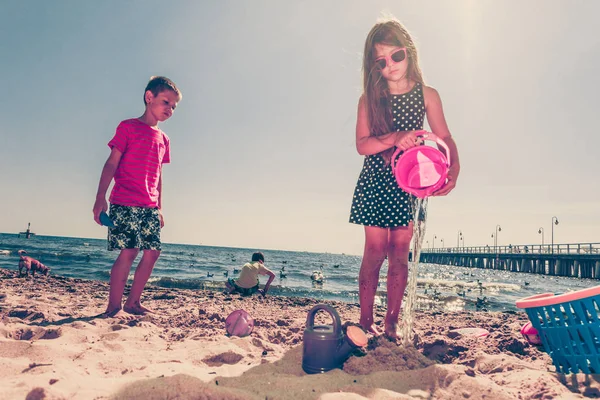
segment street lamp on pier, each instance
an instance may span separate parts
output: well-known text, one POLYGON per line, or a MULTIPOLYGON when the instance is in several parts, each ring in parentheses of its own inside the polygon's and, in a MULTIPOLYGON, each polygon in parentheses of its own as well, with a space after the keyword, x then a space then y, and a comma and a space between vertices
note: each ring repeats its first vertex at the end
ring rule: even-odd
POLYGON ((432 246, 435 250, 435 240, 437 237, 435 234, 433 237, 433 242, 432 246))
POLYGON ((496 253, 498 252, 497 248, 498 238, 498 232, 502 231, 501 230, 501 226, 498 224, 497 226, 496 224, 495 237, 495 249, 496 253))
POLYGON ((445 247, 444 242, 444 238, 441 238, 442 246, 443 249, 445 247))
POLYGON ((539 234, 541 234, 542 239, 541 243, 543 247, 544 244, 544 231, 543 227, 540 227, 538 231, 539 234))
POLYGON ((460 229, 457 234, 457 248, 461 247, 460 246, 460 240, 462 236, 462 232, 460 229))
POLYGON ((552 219, 551 228, 552 226, 552 249, 551 251, 553 255, 554 251, 554 247, 553 249, 554 243, 554 225, 558 225, 559 223, 558 218, 555 216, 553 216, 552 219))
POLYGON ((462 241, 462 246, 464 250, 465 245, 464 242, 464 235, 461 234, 460 240, 462 241))

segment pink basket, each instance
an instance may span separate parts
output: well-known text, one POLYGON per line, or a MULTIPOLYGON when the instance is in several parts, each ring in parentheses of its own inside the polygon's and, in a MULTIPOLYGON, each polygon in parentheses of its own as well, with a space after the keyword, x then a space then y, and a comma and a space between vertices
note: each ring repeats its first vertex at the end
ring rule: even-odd
POLYGON ((430 196, 445 184, 450 164, 449 150, 445 142, 432 133, 423 130, 419 137, 435 142, 444 148, 446 155, 436 148, 424 145, 411 148, 403 152, 398 148, 392 158, 392 170, 400 188, 407 192, 419 198, 424 198, 430 196))

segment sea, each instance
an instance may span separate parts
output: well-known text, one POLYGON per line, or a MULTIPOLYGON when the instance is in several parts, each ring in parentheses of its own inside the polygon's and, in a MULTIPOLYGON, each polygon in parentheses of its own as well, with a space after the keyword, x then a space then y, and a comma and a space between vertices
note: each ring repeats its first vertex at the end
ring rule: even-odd
MULTIPOLYGON (((163 250, 150 278, 148 284, 165 288, 178 288, 196 290, 223 290, 227 277, 235 277, 243 265, 249 261, 253 252, 259 250, 265 255, 265 263, 276 275, 268 294, 280 296, 312 298, 320 300, 333 300, 358 304, 358 275, 362 256, 341 254, 223 247, 198 245, 163 243, 163 250), (325 279, 320 283, 312 280, 311 275, 316 271, 321 271, 325 279)), ((551 276, 423 263, 418 265, 416 310, 448 310, 499 311, 518 310, 515 303, 518 299, 542 293, 560 294, 598 285, 597 280, 551 276)), ((14 234, 0 234, 0 268, 17 270, 19 257, 17 251, 21 249, 51 268, 50 274, 91 280, 108 281, 111 267, 118 253, 106 250, 107 240, 70 237, 42 236, 37 235, 27 239, 14 234)), ((385 306, 387 262, 381 268, 376 304, 385 306)), ((133 278, 135 263, 128 279, 133 278)), ((266 282, 267 277, 261 277, 261 285, 266 282)))

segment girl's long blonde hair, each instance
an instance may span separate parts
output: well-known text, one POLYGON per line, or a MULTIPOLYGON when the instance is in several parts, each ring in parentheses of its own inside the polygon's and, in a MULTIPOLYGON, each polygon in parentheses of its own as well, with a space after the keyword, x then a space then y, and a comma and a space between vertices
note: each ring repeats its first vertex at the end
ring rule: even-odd
MULTIPOLYGON (((381 136, 393 131, 392 114, 389 104, 390 92, 387 84, 375 62, 375 44, 382 44, 406 48, 408 66, 407 71, 407 80, 415 82, 424 83, 421 71, 418 62, 417 50, 413 40, 406 28, 398 21, 394 19, 387 19, 376 24, 369 33, 365 42, 363 58, 363 84, 364 96, 371 136, 381 136)), ((391 148, 379 153, 388 163, 395 148, 391 148)))

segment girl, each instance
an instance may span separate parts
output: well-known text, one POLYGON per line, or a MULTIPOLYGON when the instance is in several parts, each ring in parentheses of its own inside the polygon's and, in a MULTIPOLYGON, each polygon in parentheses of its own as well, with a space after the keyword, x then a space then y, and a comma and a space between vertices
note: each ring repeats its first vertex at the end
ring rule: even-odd
POLYGON ((373 312, 374 298, 383 261, 387 256, 388 262, 387 291, 388 307, 384 323, 385 336, 395 339, 399 337, 399 313, 408 278, 408 256, 413 230, 413 197, 398 187, 390 167, 390 159, 396 148, 405 150, 422 143, 416 131, 422 130, 425 115, 432 131, 448 145, 452 162, 448 176, 448 183, 433 195, 439 196, 446 195, 455 187, 460 168, 456 145, 451 136, 444 117, 441 100, 436 90, 424 85, 421 71, 419 67, 416 47, 408 31, 397 20, 388 20, 376 24, 369 33, 366 40, 363 59, 363 80, 364 92, 359 99, 356 132, 356 145, 358 153, 365 156, 364 164, 355 189, 349 222, 364 225, 365 229, 365 247, 359 277, 359 292, 361 312, 360 321, 361 326, 375 335, 381 334, 374 322, 373 312))

